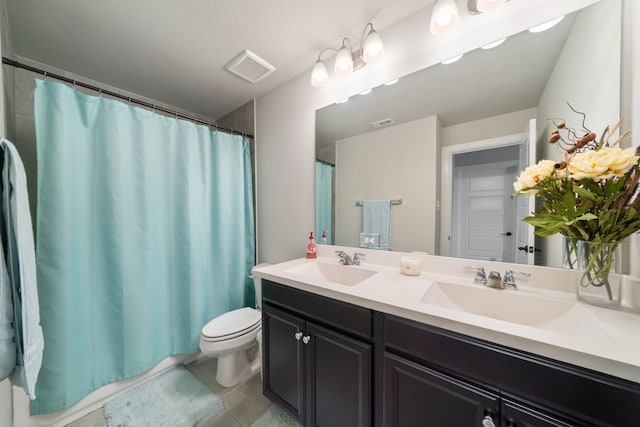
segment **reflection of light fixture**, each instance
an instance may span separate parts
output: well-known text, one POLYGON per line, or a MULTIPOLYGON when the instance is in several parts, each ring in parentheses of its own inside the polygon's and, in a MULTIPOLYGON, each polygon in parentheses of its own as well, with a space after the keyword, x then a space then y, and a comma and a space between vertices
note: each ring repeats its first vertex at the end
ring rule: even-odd
POLYGON ((449 31, 455 27, 459 20, 459 12, 454 0, 437 0, 437 1, 433 9, 430 24, 430 30, 432 34, 437 35, 443 34, 449 31))
POLYGON ((441 62, 443 64, 451 64, 457 61, 463 57, 463 54, 460 54, 460 55, 450 58, 441 62))
POLYGON ((495 8, 505 3, 508 0, 468 0, 468 11, 472 14, 483 13, 495 8))
POLYGON ((337 52, 334 67, 334 71, 336 75, 344 77, 350 75, 353 71, 361 68, 368 64, 372 64, 381 60, 384 55, 384 47, 380 36, 374 29, 372 24, 368 22, 363 31, 363 36, 361 40, 360 48, 354 53, 351 48, 351 41, 347 38, 343 38, 341 49, 329 48, 322 49, 314 66, 312 71, 311 80, 312 85, 318 87, 324 86, 328 81, 328 75, 326 67, 320 56, 326 51, 331 50, 337 52))
POLYGON ((530 32, 535 33, 541 32, 547 30, 551 28, 560 22, 564 17, 565 16, 561 16, 559 17, 539 25, 533 27, 529 29, 530 32))
POLYGON ((482 48, 480 49, 486 49, 484 50, 491 49, 500 45, 505 42, 507 38, 503 38, 503 39, 498 40, 480 47, 482 48))

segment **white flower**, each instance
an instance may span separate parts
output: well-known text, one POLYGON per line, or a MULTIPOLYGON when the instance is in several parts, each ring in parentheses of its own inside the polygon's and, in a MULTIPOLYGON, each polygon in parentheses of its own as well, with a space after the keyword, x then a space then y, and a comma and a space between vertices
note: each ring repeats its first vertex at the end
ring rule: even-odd
POLYGON ((555 170, 555 162, 548 160, 542 160, 534 165, 527 167, 519 176, 514 184, 514 189, 517 193, 521 193, 527 196, 534 196, 538 191, 535 187, 543 180, 552 176, 555 170))
POLYGON ((596 182, 606 180, 625 175, 638 160, 638 156, 635 156, 635 148, 631 147, 626 149, 622 149, 617 147, 606 147, 596 151, 588 151, 575 154, 571 159, 567 167, 570 175, 570 179, 579 180, 586 178, 596 182))

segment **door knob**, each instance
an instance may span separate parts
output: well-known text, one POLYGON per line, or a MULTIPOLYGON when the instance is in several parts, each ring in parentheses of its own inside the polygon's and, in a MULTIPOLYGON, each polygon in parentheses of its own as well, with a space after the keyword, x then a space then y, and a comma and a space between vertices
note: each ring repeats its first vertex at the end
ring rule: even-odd
POLYGON ((484 417, 481 423, 482 427, 496 427, 496 425, 491 416, 488 415, 484 417))
POLYGON ((302 332, 296 332, 294 335, 295 339, 298 341, 302 338, 303 334, 302 332))
POLYGON ((302 340, 304 344, 308 344, 310 340, 310 336, 307 335, 302 338, 302 340))

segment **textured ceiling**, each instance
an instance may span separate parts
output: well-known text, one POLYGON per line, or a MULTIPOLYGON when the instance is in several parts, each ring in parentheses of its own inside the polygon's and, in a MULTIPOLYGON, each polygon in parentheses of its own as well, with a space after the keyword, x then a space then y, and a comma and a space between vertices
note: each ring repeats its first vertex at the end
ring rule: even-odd
POLYGON ((378 30, 396 22, 418 10, 432 5, 434 0, 326 0, 321 2, 308 0, 107 0, 6 0, 12 41, 15 54, 211 118, 217 119, 254 98, 266 93, 296 76, 311 69, 321 48, 339 45, 343 36, 358 40, 366 23, 372 21, 378 30), (224 70, 226 63, 244 49, 249 49, 273 65, 277 71, 253 85, 224 70))

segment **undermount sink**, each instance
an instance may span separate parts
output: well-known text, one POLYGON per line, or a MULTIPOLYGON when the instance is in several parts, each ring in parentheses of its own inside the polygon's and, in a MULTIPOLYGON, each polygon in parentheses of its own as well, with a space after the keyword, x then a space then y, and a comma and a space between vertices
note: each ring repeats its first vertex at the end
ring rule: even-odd
POLYGON ((573 302, 536 297, 529 294, 524 294, 517 290, 502 290, 489 288, 478 285, 466 285, 437 281, 432 283, 421 299, 423 303, 433 304, 469 313, 524 325, 537 325, 559 317, 571 311, 575 306, 573 302))
POLYGON ((302 276, 309 279, 318 279, 338 283, 344 285, 353 286, 374 275, 376 271, 363 268, 356 266, 345 266, 337 263, 335 264, 315 261, 306 263, 283 271, 283 272, 302 276))

